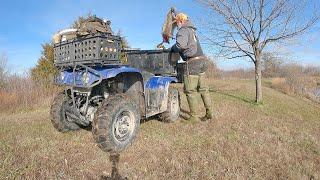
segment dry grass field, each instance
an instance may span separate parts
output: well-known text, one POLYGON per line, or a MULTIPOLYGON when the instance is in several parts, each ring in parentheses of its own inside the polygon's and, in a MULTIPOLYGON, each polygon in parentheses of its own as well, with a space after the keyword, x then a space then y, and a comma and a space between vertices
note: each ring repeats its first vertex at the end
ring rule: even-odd
MULTIPOLYGON (((216 115, 216 119, 210 121, 191 124, 184 120, 185 112, 178 123, 168 124, 152 119, 142 123, 140 133, 134 144, 118 156, 110 156, 99 149, 94 143, 90 130, 84 130, 68 133, 59 133, 53 129, 49 117, 49 111, 46 106, 36 111, 12 114, 0 114, 0 179, 110 179, 111 176, 115 176, 119 179, 240 179, 320 179, 320 105, 305 99, 287 95, 267 87, 263 87, 264 95, 264 102, 260 105, 254 104, 254 83, 250 81, 232 80, 224 81, 223 80, 211 81, 212 98, 216 115)), ((182 108, 184 112, 188 111, 186 104, 186 98, 182 94, 182 108)))

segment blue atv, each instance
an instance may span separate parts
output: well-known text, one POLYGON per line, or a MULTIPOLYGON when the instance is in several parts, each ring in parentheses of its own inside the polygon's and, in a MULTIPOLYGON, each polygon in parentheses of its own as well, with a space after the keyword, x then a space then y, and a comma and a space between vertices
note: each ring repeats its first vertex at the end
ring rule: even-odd
POLYGON ((180 108, 179 93, 177 89, 173 88, 171 84, 179 82, 177 75, 177 68, 176 63, 180 56, 165 50, 122 50, 120 45, 121 41, 120 37, 109 34, 94 34, 54 44, 54 53, 55 65, 60 72, 56 78, 56 84, 63 86, 65 90, 56 96, 51 107, 51 120, 56 130, 64 132, 92 127, 92 131, 94 139, 98 145, 103 151, 110 152, 120 152, 133 142, 139 130, 141 119, 146 119, 152 116, 158 116, 163 122, 176 122, 179 116, 180 108), (121 61, 120 56, 124 54, 126 62, 121 61))

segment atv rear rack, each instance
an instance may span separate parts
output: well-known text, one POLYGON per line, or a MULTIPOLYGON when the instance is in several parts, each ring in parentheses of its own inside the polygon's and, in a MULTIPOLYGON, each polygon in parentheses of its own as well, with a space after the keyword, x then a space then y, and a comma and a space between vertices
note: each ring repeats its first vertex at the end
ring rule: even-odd
POLYGON ((179 54, 178 53, 174 53, 169 50, 166 50, 161 49, 157 50, 123 50, 126 54, 129 66, 150 72, 156 75, 163 75, 176 76, 177 74, 177 63, 180 58, 179 54))

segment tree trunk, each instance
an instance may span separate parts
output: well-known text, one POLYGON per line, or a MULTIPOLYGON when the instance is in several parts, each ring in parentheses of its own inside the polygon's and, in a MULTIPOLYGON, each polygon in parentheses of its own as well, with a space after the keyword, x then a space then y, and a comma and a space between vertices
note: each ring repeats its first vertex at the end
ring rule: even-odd
POLYGON ((261 58, 260 53, 257 53, 255 57, 256 62, 255 63, 255 75, 256 91, 256 100, 254 100, 258 103, 260 103, 262 100, 262 88, 261 81, 262 77, 261 70, 261 58))

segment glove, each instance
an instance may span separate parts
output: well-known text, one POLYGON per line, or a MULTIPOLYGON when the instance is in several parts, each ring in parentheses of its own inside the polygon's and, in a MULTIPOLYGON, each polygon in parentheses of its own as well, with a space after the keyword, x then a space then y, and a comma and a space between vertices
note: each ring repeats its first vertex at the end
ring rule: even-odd
POLYGON ((175 43, 170 49, 171 52, 175 53, 179 53, 179 49, 177 47, 175 43))
POLYGON ((162 44, 165 42, 163 42, 157 45, 158 50, 159 49, 165 49, 165 46, 162 44))

